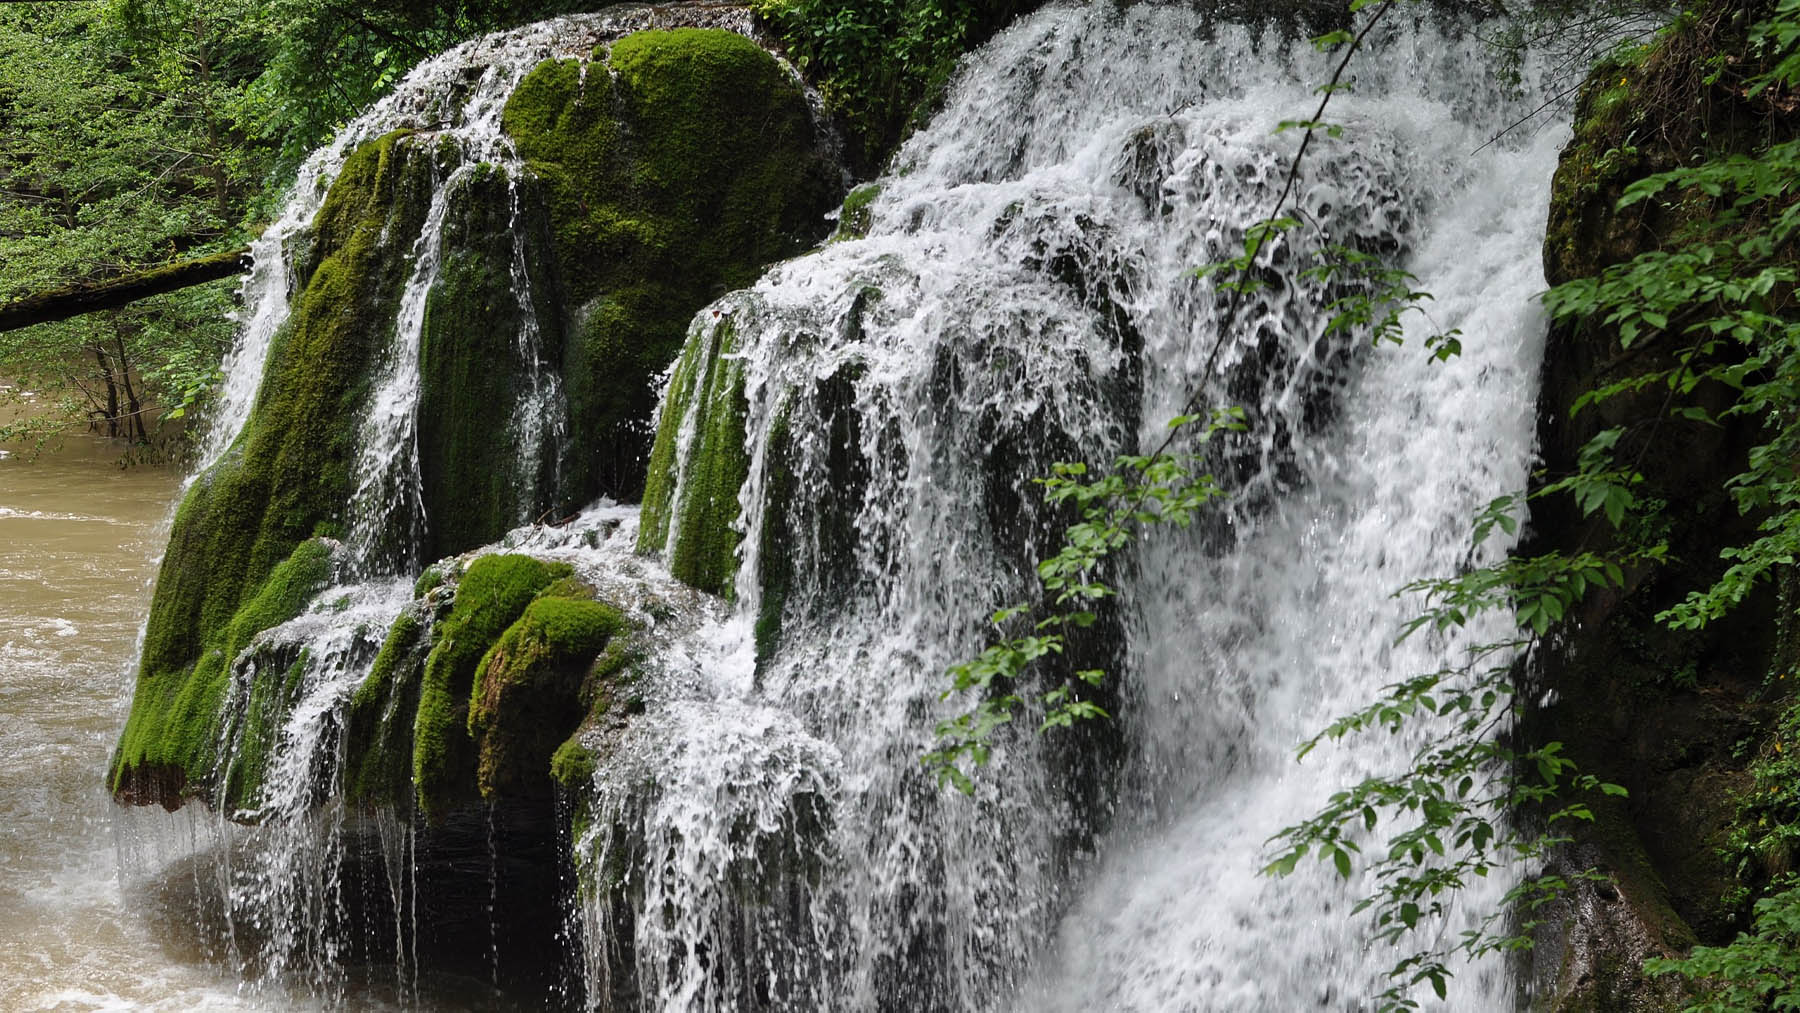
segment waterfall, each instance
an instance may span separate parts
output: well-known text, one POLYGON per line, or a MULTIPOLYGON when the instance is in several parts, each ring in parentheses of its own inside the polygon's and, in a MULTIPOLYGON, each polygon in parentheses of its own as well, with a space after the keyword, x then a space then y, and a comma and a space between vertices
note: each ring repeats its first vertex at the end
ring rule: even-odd
MULTIPOLYGON (((1424 27, 1389 32, 1359 59, 1355 90, 1331 104, 1344 139, 1321 138, 1302 173, 1297 207, 1307 220, 1230 332, 1212 375, 1202 375, 1227 302, 1191 269, 1235 252, 1246 226, 1266 215, 1299 140, 1272 128, 1304 113, 1332 58, 1168 6, 1053 8, 1010 30, 966 64, 943 110, 900 154, 870 207, 871 231, 783 265, 699 315, 685 362, 674 372, 664 410, 679 405, 673 512, 683 512, 695 456, 713 452, 701 414, 732 411, 721 391, 741 386, 749 477, 741 487, 735 635, 665 686, 595 778, 598 808, 581 855, 605 885, 587 899, 592 996, 650 1008, 1275 1010, 1360 1008, 1398 956, 1370 942, 1349 910, 1369 884, 1306 867, 1289 882, 1260 879, 1261 843, 1345 784, 1405 760, 1414 738, 1348 743, 1294 764, 1295 745, 1403 676, 1437 669, 1508 624, 1393 644, 1411 605, 1388 596, 1408 582, 1468 565, 1471 512, 1526 480, 1543 321, 1532 302, 1557 131, 1484 143, 1536 104, 1530 85, 1502 87, 1475 37, 1424 27), (1030 480, 1059 460, 1098 462, 1155 445, 1195 385, 1246 409, 1252 431, 1213 460, 1236 495, 1196 532, 1150 533, 1119 577, 1124 605, 1072 652, 1117 680, 1115 721, 1079 735, 1004 737, 972 800, 941 792, 917 761, 931 747, 948 665, 980 651, 986 613, 1029 596, 1032 563, 1053 546, 1054 518, 1030 480), (1369 349, 1366 335, 1325 336, 1333 288, 1297 276, 1328 240, 1407 265, 1434 296, 1400 348, 1369 349), (1465 353, 1437 364, 1423 338, 1456 327, 1465 353)), ((1511 1009, 1506 968, 1490 963, 1457 979, 1454 1009, 1511 1009)), ((1449 937, 1510 885, 1497 873, 1450 918, 1449 937)), ((678 559, 686 534, 673 525, 663 546, 678 559)))
MULTIPOLYGON (((1326 747, 1297 766, 1295 745, 1399 678, 1440 667, 1507 624, 1394 645, 1410 605, 1391 592, 1506 551, 1498 537, 1471 556, 1467 523, 1475 508, 1526 483, 1541 340, 1539 243, 1560 135, 1551 130, 1486 141, 1543 101, 1529 62, 1518 86, 1499 82, 1475 33, 1415 24, 1376 37, 1329 113, 1345 134, 1319 140, 1300 173, 1298 229, 1235 321, 1197 267, 1237 252, 1246 227, 1269 213, 1299 137, 1274 125, 1309 114, 1334 57, 1173 4, 1052 6, 1010 28, 964 64, 934 120, 901 149, 868 209, 870 228, 776 267, 698 314, 664 400, 672 512, 736 510, 736 522, 688 525, 603 501, 561 526, 526 525, 460 561, 505 550, 565 563, 646 633, 638 681, 589 738, 597 762, 574 838, 566 1000, 605 1010, 1361 1010, 1395 959, 1348 911, 1369 884, 1307 866, 1286 882, 1259 878, 1263 841, 1345 784, 1407 757, 1407 737, 1326 747), (1250 432, 1211 453, 1233 499, 1190 531, 1151 531, 1120 562, 1119 599, 1052 669, 1106 668, 1108 721, 1038 737, 1032 713, 1001 734, 971 798, 942 790, 921 763, 938 723, 969 701, 943 700, 946 667, 981 651, 994 609, 1035 597, 1034 568, 1066 522, 1033 481, 1061 460, 1100 465, 1156 445, 1193 390, 1245 409, 1250 432), (1398 349, 1327 329, 1327 302, 1357 287, 1300 275, 1331 243, 1404 264, 1433 296, 1398 349), (668 564, 700 550, 728 562, 724 596, 681 586, 668 564), (1463 355, 1435 363, 1423 335, 1460 328, 1463 355), (718 454, 742 459, 742 485, 716 486, 718 454)), ((202 833, 230 947, 248 975, 342 1000, 352 951, 379 951, 398 1003, 420 1001, 419 940, 429 929, 425 830, 343 805, 346 715, 395 618, 436 608, 412 588, 428 524, 417 489, 417 345, 451 196, 471 173, 520 171, 492 115, 517 80, 543 57, 582 52, 652 7, 505 32, 436 57, 307 162, 288 209, 257 245, 243 328, 207 461, 223 456, 248 416, 269 346, 288 310, 288 265, 351 148, 402 126, 447 136, 423 232, 383 240, 408 260, 403 307, 360 439, 358 510, 332 557, 333 585, 235 659, 226 732, 232 756, 259 685, 287 695, 253 829, 218 820, 202 833)), ((544 370, 522 246, 511 270, 523 321, 514 346, 530 380, 505 440, 557 471, 563 438, 557 378, 544 370)), ((1453 1009, 1513 1009, 1508 968, 1489 962, 1457 976, 1453 1009)), ((1449 935, 1509 885, 1499 872, 1449 917, 1449 935)), ((486 855, 437 861, 497 868, 507 851, 490 821, 486 855)), ((479 949, 469 974, 497 980, 500 955, 479 949)), ((485 899, 490 934, 504 902, 494 870, 485 899)))

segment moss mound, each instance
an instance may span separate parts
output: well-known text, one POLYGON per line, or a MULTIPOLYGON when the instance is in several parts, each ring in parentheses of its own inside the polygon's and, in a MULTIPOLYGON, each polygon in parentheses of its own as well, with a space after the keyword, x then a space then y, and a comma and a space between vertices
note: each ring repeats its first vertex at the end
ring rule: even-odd
POLYGON ((239 615, 301 541, 339 524, 350 493, 356 431, 374 362, 387 340, 406 270, 405 251, 389 247, 386 236, 417 234, 428 206, 432 168, 428 153, 397 132, 365 144, 349 158, 316 219, 316 240, 296 275, 304 281, 287 325, 274 341, 252 418, 226 455, 195 482, 179 508, 152 605, 131 718, 112 765, 109 782, 122 799, 175 805, 184 793, 209 793, 214 761, 211 733, 226 660, 213 661, 214 654, 234 645, 239 615))
POLYGON ((477 780, 483 799, 530 797, 549 793, 553 756, 594 708, 601 683, 622 665, 624 655, 622 634, 629 628, 624 616, 612 606, 579 597, 555 595, 546 590, 499 639, 480 662, 468 710, 468 730, 477 750, 477 780))
POLYGON ((467 728, 467 704, 478 666, 491 645, 514 623, 541 589, 571 572, 566 564, 547 564, 526 555, 483 556, 473 561, 457 587, 451 612, 436 631, 435 643, 424 665, 415 721, 412 750, 413 780, 419 805, 429 818, 439 819, 455 804, 471 801, 475 778, 475 750, 467 728))
MULTIPOLYGON (((109 785, 120 798, 141 804, 160 803, 172 809, 191 792, 213 795, 221 713, 230 685, 231 663, 258 633, 298 616, 316 593, 327 585, 331 571, 331 548, 323 540, 305 540, 270 573, 258 589, 216 633, 191 667, 154 680, 140 680, 130 716, 113 759, 109 785)), ((254 687, 228 785, 218 802, 236 809, 252 804, 260 788, 261 762, 279 718, 289 678, 254 687)))
MULTIPOLYGON (((348 158, 295 258, 293 313, 274 343, 250 422, 223 458, 196 481, 181 506, 157 585, 130 722, 111 767, 110 782, 120 799, 174 805, 194 795, 217 801, 219 722, 230 660, 259 620, 252 606, 297 545, 345 527, 360 429, 438 180, 452 178, 435 283, 427 298, 420 342, 419 460, 429 544, 404 548, 432 559, 494 540, 518 522, 607 494, 630 500, 643 488, 655 379, 677 355, 691 317, 704 304, 820 238, 843 183, 797 83, 759 46, 729 31, 684 30, 629 35, 587 60, 548 61, 529 74, 504 109, 503 123, 528 167, 521 175, 482 165, 452 173, 455 151, 402 130, 365 144, 348 158), (536 343, 534 360, 559 377, 569 405, 566 457, 522 455, 513 409, 541 378, 524 359, 522 334, 536 343)), ((451 613, 435 626, 425 606, 415 620, 435 633, 398 639, 355 720, 371 755, 357 775, 364 798, 395 798, 404 772, 429 810, 476 781, 464 707, 481 657, 551 576, 472 608, 487 593, 484 563, 464 578, 451 613), (383 725, 417 709, 417 730, 404 745, 383 725)), ((259 739, 292 687, 276 673, 269 687, 249 687, 250 717, 231 731, 259 739)), ((227 796, 253 798, 263 751, 240 750, 227 796)), ((714 548, 702 570, 716 587, 729 582, 714 548)))
POLYGON ((567 313, 562 372, 575 426, 565 500, 580 503, 603 491, 629 500, 643 488, 647 437, 633 425, 653 412, 653 380, 678 353, 692 314, 721 293, 750 283, 766 264, 799 252, 823 236, 826 215, 842 190, 841 174, 822 151, 803 93, 767 52, 741 36, 717 29, 638 32, 613 44, 600 64, 570 60, 546 62, 527 76, 507 104, 502 123, 543 188, 552 234, 553 262, 567 313))
POLYGON ((568 565, 508 554, 478 557, 396 620, 370 672, 351 702, 347 733, 346 795, 356 804, 411 810, 414 804, 435 824, 460 807, 474 803, 549 799, 557 769, 574 778, 582 753, 575 736, 582 727, 609 710, 614 682, 631 657, 631 624, 618 607, 596 600, 594 589, 573 576, 568 565), (552 761, 563 746, 561 769, 552 761))

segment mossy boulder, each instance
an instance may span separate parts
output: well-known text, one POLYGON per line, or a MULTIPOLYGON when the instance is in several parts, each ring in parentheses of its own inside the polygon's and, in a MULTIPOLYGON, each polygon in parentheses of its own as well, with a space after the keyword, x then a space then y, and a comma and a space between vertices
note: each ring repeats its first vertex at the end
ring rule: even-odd
POLYGON ((567 775, 580 767, 578 733, 609 711, 617 684, 637 652, 634 626, 619 606, 598 600, 594 588, 573 576, 568 565, 514 553, 474 557, 461 571, 439 564, 445 580, 397 617, 368 676, 352 698, 347 722, 345 794, 354 804, 410 812, 415 806, 435 825, 465 807, 480 803, 542 803, 552 797, 558 766, 567 775))
POLYGON ((252 689, 225 792, 217 792, 219 725, 230 688, 232 663, 259 633, 296 617, 328 582, 333 568, 331 544, 316 538, 296 546, 213 637, 191 666, 152 680, 141 680, 128 721, 114 756, 109 785, 120 799, 140 804, 159 803, 172 810, 193 793, 233 809, 253 805, 261 783, 262 760, 277 726, 290 678, 273 678, 252 689))
POLYGON ((296 267, 300 285, 289 321, 272 344, 263 381, 248 424, 223 457, 195 480, 179 508, 152 602, 131 716, 108 778, 116 794, 129 801, 175 804, 186 794, 208 795, 214 771, 214 726, 229 650, 241 649, 239 613, 263 591, 276 567, 316 532, 340 527, 351 495, 357 434, 375 365, 388 340, 409 261, 392 237, 417 235, 430 202, 433 152, 400 131, 365 144, 349 157, 316 218, 314 242, 296 267))
POLYGON ((627 622, 618 608, 590 599, 591 590, 578 586, 546 589, 485 654, 477 671, 468 710, 468 729, 477 753, 477 783, 484 799, 548 796, 552 785, 552 758, 590 714, 606 710, 608 679, 624 664, 627 622))
MULTIPOLYGON (((724 30, 642 32, 612 42, 585 60, 548 61, 530 73, 505 106, 503 121, 525 168, 472 165, 448 138, 399 131, 364 144, 349 156, 309 230, 292 245, 294 289, 290 318, 271 345, 261 388, 244 430, 220 460, 195 480, 179 510, 153 603, 129 729, 112 764, 109 781, 122 799, 170 804, 215 793, 217 721, 231 650, 242 650, 227 627, 305 539, 348 529, 363 418, 393 339, 405 285, 429 250, 439 258, 423 307, 416 433, 426 544, 374 547, 391 559, 439 558, 493 541, 514 525, 608 494, 629 501, 642 491, 656 379, 676 356, 691 316, 707 302, 822 238, 844 181, 798 82, 754 42, 724 30), (561 386, 568 415, 522 413, 529 394, 561 386), (417 244, 441 184, 442 242, 417 244)), ((467 745, 461 714, 433 725, 444 678, 465 696, 481 652, 421 675, 420 699, 431 734, 407 752, 430 780, 467 745)), ((370 783, 388 785, 393 771, 379 763, 370 783)), ((259 777, 246 770, 237 796, 259 777)))
POLYGON ((419 807, 433 820, 441 818, 452 806, 475 800, 476 753, 468 728, 468 703, 478 667, 489 649, 522 614, 539 591, 571 572, 566 564, 544 562, 528 556, 505 554, 479 557, 470 563, 457 586, 449 614, 434 632, 434 644, 424 663, 413 732, 412 774, 419 807))
POLYGON ((866 238, 873 227, 874 221, 872 206, 882 193, 882 186, 876 182, 856 187, 846 196, 838 212, 838 225, 832 237, 833 242, 866 238))
POLYGON ((562 372, 574 426, 564 501, 579 504, 602 492, 633 500, 643 487, 648 440, 640 425, 654 407, 653 379, 677 356, 693 314, 723 292, 750 284, 768 263, 799 253, 821 238, 843 185, 799 86, 768 53, 744 37, 714 28, 640 32, 616 41, 589 61, 548 61, 529 73, 506 105, 502 123, 541 185, 552 228, 553 264, 565 311, 562 372))

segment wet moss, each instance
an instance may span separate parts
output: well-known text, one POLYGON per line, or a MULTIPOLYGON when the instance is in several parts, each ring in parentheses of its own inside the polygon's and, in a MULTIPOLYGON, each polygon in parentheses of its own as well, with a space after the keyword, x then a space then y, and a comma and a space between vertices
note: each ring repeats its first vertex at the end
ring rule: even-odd
POLYGON ((229 754, 217 804, 222 811, 237 814, 250 814, 261 806, 267 759, 288 713, 297 698, 307 666, 307 654, 302 650, 291 664, 270 666, 267 671, 281 674, 271 677, 260 674, 253 683, 242 721, 234 734, 235 747, 229 754))
POLYGON ((541 515, 551 507, 552 456, 529 459, 520 452, 525 441, 513 417, 514 407, 533 392, 534 372, 560 360, 561 328, 546 279, 547 229, 530 180, 514 181, 502 170, 480 165, 451 184, 442 236, 442 260, 424 308, 419 361, 421 382, 417 429, 421 490, 430 523, 424 558, 441 558, 494 541, 511 528, 541 515), (526 361, 521 348, 529 331, 541 363, 526 361), (517 284, 518 274, 526 275, 530 285, 517 284))
POLYGON ((872 205, 882 192, 881 184, 871 183, 856 187, 846 196, 839 211, 837 228, 832 237, 832 242, 864 238, 868 235, 873 225, 872 205))
MULTIPOLYGON (((231 683, 230 664, 258 633, 295 617, 330 580, 331 547, 321 540, 309 540, 296 547, 212 639, 195 664, 171 677, 140 685, 114 757, 109 782, 113 791, 129 801, 172 806, 191 793, 212 792, 221 713, 231 683)), ((261 780, 260 766, 271 698, 269 691, 259 686, 252 690, 248 738, 235 765, 236 780, 225 801, 234 805, 252 798, 261 780)))
POLYGON ((1631 142, 1649 110, 1633 100, 1633 79, 1641 84, 1643 52, 1633 47, 1617 52, 1595 64, 1578 95, 1574 134, 1563 152, 1552 184, 1551 207, 1544 244, 1546 271, 1553 283, 1594 274, 1608 264, 1630 259, 1634 251, 1654 242, 1648 232, 1656 223, 1647 219, 1655 202, 1644 202, 1622 215, 1615 205, 1625 186, 1638 178, 1672 167, 1665 157, 1659 166, 1649 163, 1660 149, 1651 145, 1642 150, 1631 142))
POLYGON ((767 52, 740 35, 713 29, 640 32, 620 40, 596 62, 550 61, 528 74, 507 104, 502 122, 542 187, 552 229, 555 275, 568 313, 562 366, 574 426, 566 495, 571 505, 603 492, 630 500, 643 489, 648 440, 638 424, 653 408, 652 381, 678 353, 692 315, 722 292, 750 283, 766 264, 801 251, 823 235, 826 215, 842 189, 841 175, 822 149, 802 92, 767 52))
POLYGON ((737 568, 739 492, 748 474, 745 427, 747 411, 742 360, 736 357, 735 327, 729 318, 695 330, 671 378, 652 454, 652 472, 645 495, 638 550, 665 553, 672 574, 692 587, 723 595, 731 596, 737 568), (677 444, 688 433, 691 444, 684 455, 677 444))
POLYGON ((435 823, 458 804, 475 800, 475 749, 468 732, 468 703, 479 663, 503 632, 517 620, 540 590, 571 572, 567 564, 545 562, 520 554, 482 556, 471 562, 456 589, 450 613, 436 629, 433 646, 425 662, 413 731, 412 772, 419 808, 435 823))
POLYGON ((624 648, 619 639, 629 626, 619 609, 587 598, 545 594, 533 601, 484 656, 476 674, 468 709, 468 730, 477 750, 477 782, 485 799, 549 796, 553 754, 581 724, 588 710, 581 702, 588 678, 595 668, 608 669, 624 648))
POLYGON ((357 426, 375 362, 388 339, 407 266, 405 250, 391 247, 388 237, 416 235, 428 207, 432 166, 428 151, 407 144, 404 130, 367 143, 349 157, 315 221, 315 239, 296 274, 303 282, 288 323, 272 344, 261 389, 245 429, 221 460, 195 481, 179 509, 153 598, 131 718, 110 772, 113 789, 128 801, 176 803, 185 795, 209 792, 215 757, 206 741, 227 660, 215 657, 235 635, 227 629, 280 562, 317 531, 341 527, 350 492, 357 426), (172 767, 134 773, 134 767, 167 761, 172 767))
MULTIPOLYGON (((582 743, 577 732, 564 741, 553 754, 550 767, 552 779, 563 788, 578 793, 591 785, 597 766, 597 756, 582 743)), ((572 828, 575 839, 581 838, 581 827, 575 824, 572 828)))
POLYGON ((352 698, 346 720, 346 768, 344 776, 345 797, 354 805, 385 806, 409 813, 412 805, 411 781, 413 732, 425 660, 430 650, 429 623, 410 610, 396 617, 367 676, 352 698))

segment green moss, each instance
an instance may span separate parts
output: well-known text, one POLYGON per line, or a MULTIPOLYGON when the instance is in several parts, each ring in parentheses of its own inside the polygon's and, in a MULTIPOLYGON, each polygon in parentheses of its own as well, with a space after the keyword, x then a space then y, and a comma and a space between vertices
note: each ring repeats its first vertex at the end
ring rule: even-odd
POLYGON ((230 752, 224 775, 219 805, 225 812, 246 813, 255 811, 260 805, 268 757, 287 715, 299 693, 307 665, 307 654, 303 651, 290 665, 269 670, 283 673, 276 678, 260 677, 253 684, 241 723, 234 733, 235 748, 230 752))
POLYGON ((214 656, 234 635, 226 629, 282 560, 317 530, 339 527, 350 492, 356 433, 374 364, 387 341, 408 264, 382 241, 386 234, 416 234, 428 207, 432 165, 398 132, 362 145, 346 162, 315 222, 315 239, 295 274, 303 282, 288 322, 272 344, 261 389, 245 429, 222 459, 195 481, 179 509, 153 597, 131 721, 111 769, 111 782, 123 798, 172 804, 184 793, 207 792, 213 769, 212 749, 188 742, 218 696, 226 660, 214 656), (139 765, 167 761, 173 769, 134 771, 139 765))
MULTIPOLYGON (((212 782, 218 758, 220 712, 230 685, 230 664, 258 633, 300 615, 312 597, 328 583, 331 570, 331 548, 323 541, 309 540, 297 546, 221 629, 217 629, 198 660, 178 677, 142 682, 113 760, 110 786, 133 801, 172 804, 185 794, 214 791, 212 782)), ((251 803, 261 782, 260 763, 275 721, 270 712, 286 695, 261 684, 252 688, 249 711, 233 772, 233 783, 220 801, 233 807, 251 803)))
POLYGON ((856 187, 847 195, 839 211, 838 226, 832 238, 833 242, 849 239, 866 238, 873 225, 872 205, 882 192, 881 184, 871 183, 856 187))
POLYGON ((552 756, 550 768, 552 779, 569 791, 580 791, 591 785, 597 765, 597 759, 591 750, 584 746, 577 735, 572 735, 561 744, 552 756))
POLYGON ((468 730, 478 753, 477 779, 483 798, 528 797, 549 792, 552 754, 578 727, 587 713, 581 698, 591 666, 629 626, 620 611, 611 606, 583 598, 546 596, 536 599, 483 657, 476 675, 468 709, 468 730))
POLYGON ((729 318, 694 332, 672 377, 651 457, 653 467, 645 495, 638 548, 643 552, 665 551, 672 575, 694 587, 722 595, 731 595, 737 567, 739 492, 748 474, 745 425, 747 412, 742 361, 735 357, 735 329, 729 318), (685 452, 676 444, 691 427, 692 442, 685 452))
POLYGON ((344 784, 346 798, 354 804, 387 806, 410 811, 413 732, 425 660, 429 650, 428 625, 410 610, 397 616, 369 673, 352 698, 346 721, 346 768, 344 784))
POLYGON ((424 597, 437 587, 441 586, 444 580, 444 574, 440 567, 434 564, 425 568, 415 582, 413 593, 415 599, 424 597))
POLYGON ((468 702, 480 661, 503 632, 516 621, 540 590, 571 572, 567 564, 545 563, 525 555, 486 555, 471 562, 457 587, 449 616, 437 627, 434 645, 425 662, 414 727, 412 755, 414 784, 420 808, 435 821, 457 804, 473 800, 475 785, 475 751, 467 729, 468 702))
POLYGON ((503 170, 480 166, 455 180, 448 195, 438 275, 426 300, 419 352, 418 452, 422 495, 430 525, 423 556, 436 559, 492 542, 514 526, 540 516, 549 510, 554 460, 525 459, 513 419, 514 406, 531 393, 533 364, 523 361, 518 347, 527 328, 535 330, 538 354, 551 363, 561 358, 561 322, 547 295, 554 290, 547 277, 548 232, 529 180, 518 181, 520 193, 503 170), (525 253, 522 265, 532 284, 517 285, 515 242, 525 253))
POLYGON ((769 263, 798 252, 817 239, 841 186, 839 174, 821 152, 804 95, 768 53, 744 37, 717 29, 640 32, 612 44, 605 68, 569 61, 549 61, 532 70, 508 102, 502 122, 541 185, 551 223, 555 273, 565 305, 575 308, 565 323, 563 374, 574 425, 568 493, 571 505, 602 492, 633 499, 643 487, 647 440, 634 424, 652 413, 652 381, 678 353, 693 313, 725 291, 748 284, 769 263))

